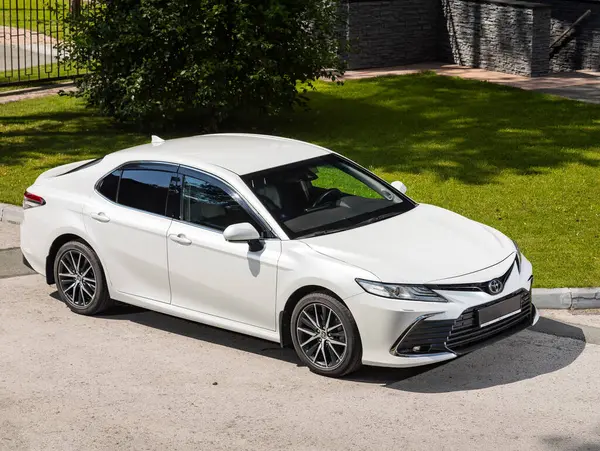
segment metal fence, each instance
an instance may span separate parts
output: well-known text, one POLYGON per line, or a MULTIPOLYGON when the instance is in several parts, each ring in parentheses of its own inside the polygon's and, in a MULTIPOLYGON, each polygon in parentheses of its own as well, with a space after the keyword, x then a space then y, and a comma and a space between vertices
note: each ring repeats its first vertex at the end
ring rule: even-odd
POLYGON ((68 32, 63 22, 64 15, 74 8, 79 8, 81 0, 0 0, 1 9, 0 14, 0 86, 70 78, 80 74, 79 70, 64 62, 56 47, 68 32))

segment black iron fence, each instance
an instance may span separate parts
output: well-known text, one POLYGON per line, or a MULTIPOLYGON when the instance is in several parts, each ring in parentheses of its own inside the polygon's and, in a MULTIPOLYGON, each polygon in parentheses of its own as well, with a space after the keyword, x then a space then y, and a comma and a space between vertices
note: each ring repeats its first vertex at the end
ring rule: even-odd
POLYGON ((77 11, 81 6, 82 1, 86 3, 90 0, 0 0, 0 86, 69 78, 79 75, 80 71, 64 61, 64 55, 58 52, 57 47, 68 33, 63 18, 70 11, 77 11))

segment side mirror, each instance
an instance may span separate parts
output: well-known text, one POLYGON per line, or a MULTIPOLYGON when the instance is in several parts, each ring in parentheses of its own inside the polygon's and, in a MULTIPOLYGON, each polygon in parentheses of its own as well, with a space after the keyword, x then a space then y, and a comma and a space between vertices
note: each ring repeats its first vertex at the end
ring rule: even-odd
POLYGON ((407 188, 405 184, 399 181, 395 181, 391 183, 391 186, 395 188, 395 189, 399 191, 403 194, 405 194, 407 190, 407 188))
POLYGON ((224 230, 223 235, 225 239, 230 242, 247 242, 249 246, 250 251, 255 252, 262 250, 264 246, 260 240, 260 235, 256 228, 249 223, 239 223, 237 224, 233 224, 229 226, 224 230))

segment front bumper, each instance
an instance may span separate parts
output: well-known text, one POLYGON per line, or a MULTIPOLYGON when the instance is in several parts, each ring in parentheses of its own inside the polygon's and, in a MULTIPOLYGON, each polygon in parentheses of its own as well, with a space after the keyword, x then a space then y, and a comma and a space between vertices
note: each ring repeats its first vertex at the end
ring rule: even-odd
POLYGON ((536 323, 539 318, 539 314, 531 302, 531 264, 525 259, 521 271, 513 271, 506 283, 505 289, 502 294, 494 296, 481 292, 443 292, 449 303, 436 303, 392 300, 364 293, 352 297, 345 300, 354 316, 360 333, 363 347, 363 355, 362 362, 367 365, 393 367, 413 367, 446 361, 516 333, 536 323), (476 310, 514 296, 521 296, 521 312, 504 318, 493 324, 480 328, 476 320, 476 310))

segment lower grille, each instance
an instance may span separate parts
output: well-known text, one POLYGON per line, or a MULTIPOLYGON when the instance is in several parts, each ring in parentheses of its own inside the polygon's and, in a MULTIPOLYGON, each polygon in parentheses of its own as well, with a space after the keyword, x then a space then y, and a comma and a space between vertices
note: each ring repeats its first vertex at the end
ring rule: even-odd
POLYGON ((398 343, 391 349, 395 354, 410 355, 419 355, 431 353, 451 351, 460 354, 464 353, 493 339, 501 336, 508 335, 531 325, 533 317, 533 311, 530 292, 524 289, 503 298, 465 310, 457 320, 422 320, 413 325, 404 335, 399 338, 398 343), (478 325, 477 310, 490 306, 516 296, 521 296, 521 309, 519 313, 503 319, 482 328, 478 325))
POLYGON ((449 336, 446 342, 446 346, 451 350, 457 352, 465 352, 471 347, 481 342, 507 331, 525 324, 530 325, 532 321, 532 310, 531 295, 527 290, 522 290, 512 295, 492 303, 470 308, 464 311, 462 315, 455 321, 449 336), (514 296, 521 296, 521 312, 511 316, 483 328, 480 328, 477 321, 476 310, 507 299, 514 296))

